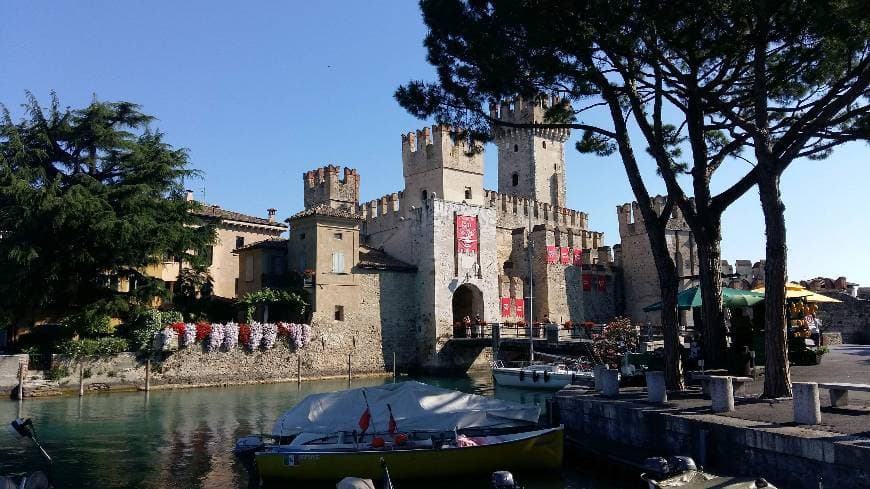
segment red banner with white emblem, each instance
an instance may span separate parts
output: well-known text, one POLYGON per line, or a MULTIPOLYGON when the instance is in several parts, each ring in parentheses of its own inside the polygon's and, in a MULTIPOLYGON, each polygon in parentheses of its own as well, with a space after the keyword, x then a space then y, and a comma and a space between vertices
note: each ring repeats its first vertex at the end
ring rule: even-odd
POLYGON ((584 274, 583 276, 582 274, 582 282, 583 290, 586 291, 591 291, 592 289, 592 276, 588 274, 584 274))
POLYGON ((571 252, 570 248, 566 247, 562 247, 561 249, 560 247, 560 258, 561 264, 566 265, 570 264, 571 256, 571 252))
POLYGON ((573 262, 574 266, 581 266, 582 264, 582 249, 576 248, 574 249, 573 250, 573 262))
POLYGON ((600 275, 598 278, 598 290, 601 291, 606 291, 607 289, 607 276, 605 275, 600 275))
POLYGON ((547 264, 554 264, 558 262, 559 256, 557 249, 554 245, 549 245, 546 247, 547 255, 547 264))
POLYGON ((515 311, 516 317, 523 318, 524 316, 524 299, 520 298, 516 298, 515 301, 515 311))
POLYGON ((456 229, 456 251, 459 253, 476 253, 478 250, 478 224, 477 217, 473 216, 467 216, 457 215, 455 223, 456 229))
POLYGON ((510 317, 511 302, 511 298, 501 298, 500 302, 501 304, 501 316, 504 317, 510 317))

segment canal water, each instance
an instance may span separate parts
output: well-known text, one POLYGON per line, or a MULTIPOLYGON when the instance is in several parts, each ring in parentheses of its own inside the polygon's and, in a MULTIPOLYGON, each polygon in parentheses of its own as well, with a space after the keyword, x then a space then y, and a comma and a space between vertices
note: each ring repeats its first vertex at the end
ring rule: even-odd
MULTIPOLYGON (((316 382, 255 385, 231 387, 156 391, 149 393, 121 393, 29 400, 24 402, 22 415, 33 419, 45 447, 54 460, 50 475, 58 488, 255 488, 244 468, 233 455, 232 448, 238 437, 253 433, 268 433, 274 420, 308 394, 345 389, 347 381, 316 382)), ((18 402, 2 400, 0 404, 0 420, 7 428, 0 428, 0 475, 46 467, 29 441, 19 439, 7 424, 18 415, 18 402)), ((527 489, 609 489, 626 486, 582 463, 571 463, 577 467, 552 474, 515 474, 527 489)), ((444 387, 526 403, 544 404, 548 393, 494 387, 488 371, 461 377, 421 377, 416 380, 444 387)), ((396 488, 488 488, 488 475, 482 475, 479 479, 397 483, 396 488)), ((354 381, 353 386, 376 385, 393 380, 361 379, 354 381)), ((335 487, 334 483, 310 486, 293 483, 293 487, 335 487)))

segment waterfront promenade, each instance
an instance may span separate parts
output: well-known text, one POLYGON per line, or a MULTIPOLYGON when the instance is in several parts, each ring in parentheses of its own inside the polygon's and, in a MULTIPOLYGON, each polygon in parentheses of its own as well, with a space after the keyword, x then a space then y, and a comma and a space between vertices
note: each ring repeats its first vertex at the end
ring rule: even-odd
MULTIPOLYGON (((850 406, 843 408, 830 408, 827 391, 821 389, 822 421, 819 425, 798 425, 793 422, 793 405, 790 399, 772 401, 759 400, 757 396, 763 388, 763 377, 746 386, 736 399, 734 412, 713 414, 710 400, 703 399, 699 387, 693 387, 683 393, 669 393, 668 404, 654 405, 647 402, 645 388, 622 388, 618 398, 610 399, 578 387, 567 388, 557 394, 562 420, 571 438, 581 444, 603 453, 640 460, 645 456, 676 454, 689 455, 711 469, 737 475, 762 476, 784 487, 816 489, 821 478, 826 487, 851 488, 870 486, 870 395, 855 392, 850 397, 850 406)), ((835 345, 819 366, 792 368, 793 382, 831 382, 870 383, 870 346, 835 345)))

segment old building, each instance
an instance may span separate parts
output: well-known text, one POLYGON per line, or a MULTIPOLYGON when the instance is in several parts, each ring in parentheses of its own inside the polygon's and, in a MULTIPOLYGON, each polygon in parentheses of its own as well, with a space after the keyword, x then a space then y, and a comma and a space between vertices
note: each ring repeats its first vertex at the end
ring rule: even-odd
MULTIPOLYGON (((364 204, 359 202, 360 174, 353 169, 328 166, 303 173, 304 210, 291 217, 286 259, 289 272, 304 275, 312 298, 312 325, 328 337, 323 341, 380 341, 383 351, 396 351, 404 362, 437 367, 458 362, 447 346, 454 324, 467 316, 502 323, 542 321, 548 315, 552 321, 607 321, 622 309, 622 283, 602 233, 588 229, 588 215, 566 207, 564 144, 569 134, 567 130, 497 129, 499 190, 483 189, 484 162, 481 148, 473 148, 447 126, 433 126, 400 137, 404 189, 364 204)), ((491 108, 493 116, 514 122, 540 122, 553 99, 544 97, 491 108)), ((239 261, 252 260, 256 268, 255 246, 241 249, 239 261)), ((257 287, 255 267, 249 284, 257 287)))

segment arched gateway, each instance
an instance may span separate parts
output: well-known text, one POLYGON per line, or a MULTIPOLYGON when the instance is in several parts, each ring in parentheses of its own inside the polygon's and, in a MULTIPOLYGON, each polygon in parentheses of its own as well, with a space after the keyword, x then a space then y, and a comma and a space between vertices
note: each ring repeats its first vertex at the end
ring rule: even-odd
POLYGON ((452 299, 453 320, 455 325, 458 321, 461 325, 463 319, 467 316, 473 319, 477 316, 483 318, 484 314, 483 301, 483 295, 481 291, 477 286, 470 284, 463 284, 454 291, 452 299))

